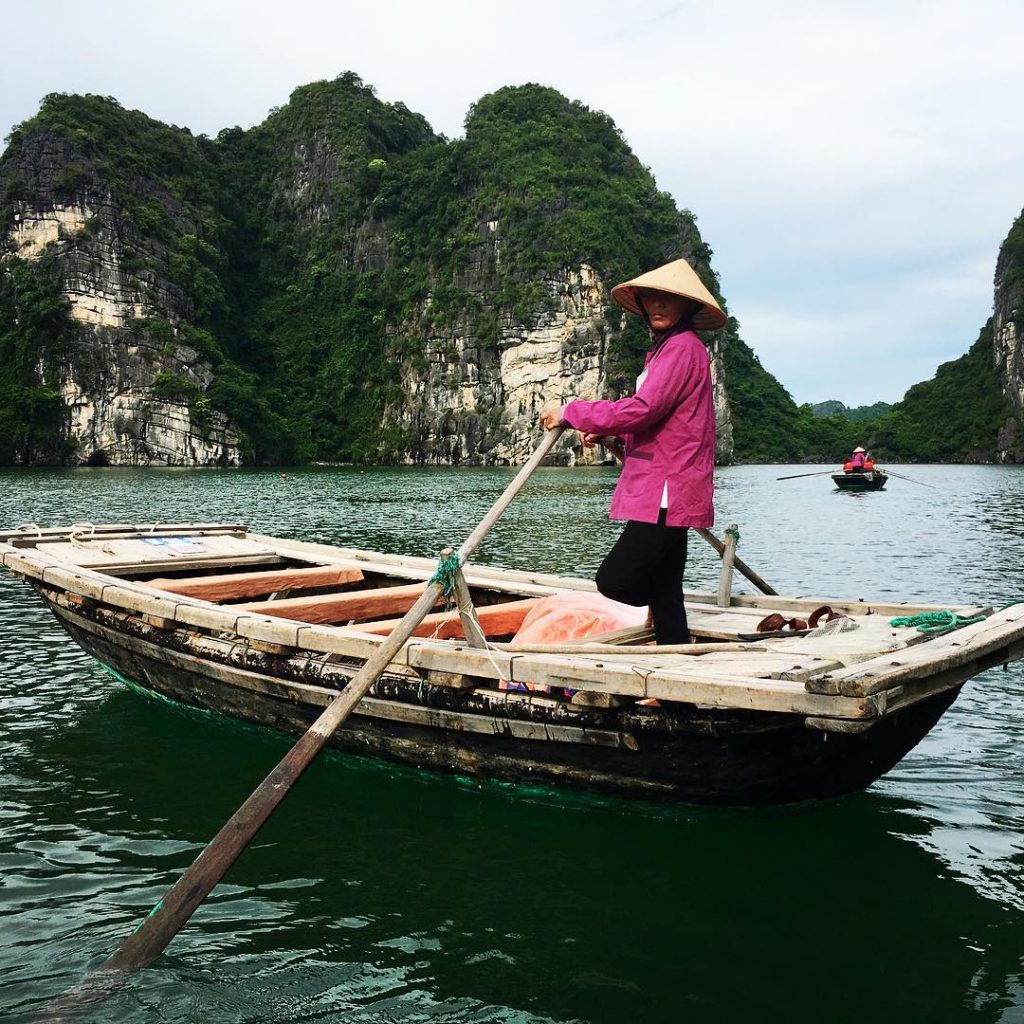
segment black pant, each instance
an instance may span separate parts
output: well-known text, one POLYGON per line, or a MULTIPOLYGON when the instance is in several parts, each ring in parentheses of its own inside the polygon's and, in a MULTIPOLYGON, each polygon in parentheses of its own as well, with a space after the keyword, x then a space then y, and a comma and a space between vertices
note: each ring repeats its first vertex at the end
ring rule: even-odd
POLYGON ((599 592, 610 599, 636 606, 650 606, 657 644, 684 644, 690 641, 682 590, 687 551, 688 531, 686 527, 671 527, 664 524, 666 514, 663 508, 657 524, 628 520, 621 535, 598 569, 596 581, 599 592))

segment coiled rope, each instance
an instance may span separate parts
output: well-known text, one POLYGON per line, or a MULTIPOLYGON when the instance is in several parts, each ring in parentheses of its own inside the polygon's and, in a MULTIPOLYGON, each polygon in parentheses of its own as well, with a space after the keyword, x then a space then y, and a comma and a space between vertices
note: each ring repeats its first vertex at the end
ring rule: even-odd
POLYGON ((890 620, 889 624, 894 627, 916 627, 919 633, 939 635, 973 624, 984 621, 985 615, 966 617, 960 616, 950 610, 945 611, 922 613, 912 616, 897 617, 890 620))

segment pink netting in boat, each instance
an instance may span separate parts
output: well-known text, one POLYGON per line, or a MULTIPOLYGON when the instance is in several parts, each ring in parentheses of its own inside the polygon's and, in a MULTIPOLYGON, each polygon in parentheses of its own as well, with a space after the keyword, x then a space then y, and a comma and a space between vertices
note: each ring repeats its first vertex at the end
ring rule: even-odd
MULTIPOLYGON (((611 631, 643 625, 646 620, 647 608, 631 606, 613 601, 599 594, 570 592, 551 595, 541 600, 531 609, 511 643, 512 647, 527 647, 538 644, 554 644, 568 642, 611 631)), ((502 680, 500 684, 501 689, 528 690, 536 692, 549 692, 550 687, 543 685, 512 683, 502 680)))

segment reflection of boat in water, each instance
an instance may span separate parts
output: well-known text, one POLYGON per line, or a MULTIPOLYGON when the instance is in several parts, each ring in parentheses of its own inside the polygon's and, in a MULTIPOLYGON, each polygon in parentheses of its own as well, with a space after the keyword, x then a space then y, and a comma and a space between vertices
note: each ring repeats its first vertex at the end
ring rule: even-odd
POLYGON ((832 479, 838 489, 849 491, 868 491, 881 490, 885 485, 889 477, 882 469, 870 469, 861 471, 839 471, 832 474, 832 479))
MULTIPOLYGON (((692 644, 669 649, 649 646, 650 632, 644 626, 563 643, 509 646, 530 611, 544 599, 596 590, 592 581, 469 565, 458 609, 429 614, 331 741, 345 749, 438 770, 662 800, 725 804, 766 804, 835 796, 865 787, 891 768, 928 733, 971 676, 1024 655, 1024 606, 1004 609, 953 607, 955 614, 979 619, 951 634, 928 636, 886 619, 939 609, 847 600, 827 602, 866 644, 849 660, 849 636, 750 638, 765 616, 809 617, 822 598, 733 595, 723 607, 716 593, 687 592, 692 644), (520 693, 501 688, 503 679, 535 688, 520 693)), ((29 581, 74 640, 120 676, 148 693, 290 733, 302 733, 338 695, 421 595, 437 567, 436 561, 262 536, 234 524, 27 529, 0 533, 0 559, 8 569, 29 581)))

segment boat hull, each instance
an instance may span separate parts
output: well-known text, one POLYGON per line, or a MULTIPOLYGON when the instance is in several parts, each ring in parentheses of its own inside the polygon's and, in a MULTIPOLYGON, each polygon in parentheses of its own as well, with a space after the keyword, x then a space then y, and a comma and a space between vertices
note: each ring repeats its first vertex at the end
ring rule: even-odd
MULTIPOLYGON (((859 733, 824 733, 807 728, 800 716, 739 710, 707 709, 680 703, 654 708, 572 709, 549 702, 507 698, 489 703, 487 697, 385 675, 330 742, 336 747, 425 769, 636 798, 709 805, 768 805, 836 797, 865 788, 887 771, 923 738, 959 693, 960 685, 906 708, 859 733)), ((136 686, 174 702, 294 735, 302 734, 341 688, 286 679, 280 669, 283 660, 264 655, 264 673, 174 650, 152 628, 119 629, 84 610, 71 610, 47 601, 59 621, 85 650, 136 686)))
POLYGON ((836 473, 831 475, 837 489, 849 491, 875 491, 883 489, 888 479, 888 475, 880 471, 869 471, 861 473, 836 473))

